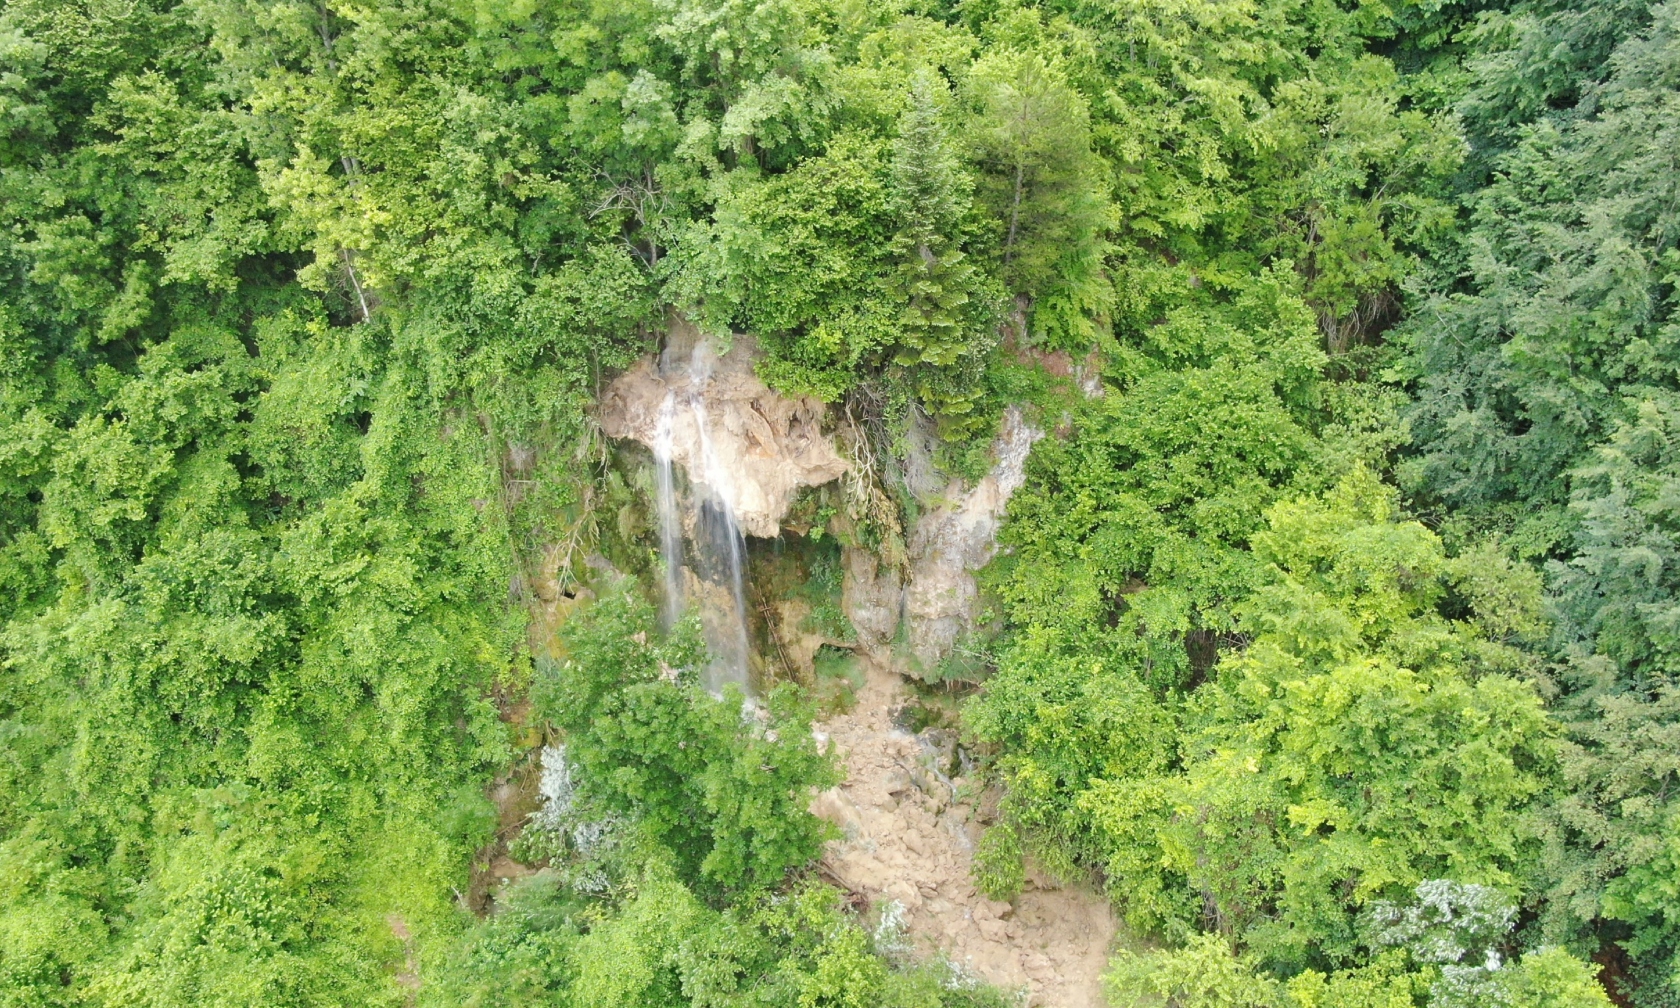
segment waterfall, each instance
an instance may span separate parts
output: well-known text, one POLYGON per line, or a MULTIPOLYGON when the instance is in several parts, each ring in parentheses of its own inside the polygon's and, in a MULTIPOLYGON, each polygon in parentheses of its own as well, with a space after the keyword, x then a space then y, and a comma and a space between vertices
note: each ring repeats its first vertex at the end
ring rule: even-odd
POLYGON ((662 612, 665 627, 668 631, 681 617, 684 607, 682 584, 682 530, 677 507, 672 452, 676 405, 676 390, 668 389, 661 404, 654 446, 657 472, 656 489, 661 555, 664 568, 664 603, 662 612))
POLYGON ((748 648, 744 591, 744 542, 731 505, 730 473, 718 464, 708 431, 706 410, 699 393, 691 401, 701 448, 701 474, 694 491, 699 499, 695 533, 695 550, 701 577, 712 584, 722 583, 728 590, 728 608, 713 606, 702 610, 702 619, 707 625, 708 644, 712 652, 712 688, 719 689, 729 681, 746 687, 748 648))
POLYGON ((667 348, 660 364, 669 388, 661 404, 654 449, 657 466, 656 488, 661 550, 665 576, 665 619, 674 624, 688 603, 697 605, 711 658, 705 677, 708 689, 717 694, 730 682, 747 689, 749 648, 745 598, 745 542, 735 512, 735 489, 733 476, 713 448, 705 397, 712 371, 710 349, 703 340, 696 343, 686 363, 686 389, 679 393, 676 372, 685 366, 674 361, 673 348, 667 348), (686 440, 689 483, 691 581, 683 577, 685 556, 674 470, 679 425, 692 428, 694 438, 686 440))

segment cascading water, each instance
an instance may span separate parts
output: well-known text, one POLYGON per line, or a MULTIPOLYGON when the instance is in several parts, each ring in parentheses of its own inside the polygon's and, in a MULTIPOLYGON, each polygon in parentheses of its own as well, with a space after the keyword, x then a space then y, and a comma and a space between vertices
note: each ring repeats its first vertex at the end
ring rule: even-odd
POLYGON ((708 643, 712 651, 713 689, 720 689, 725 682, 736 682, 744 688, 747 684, 748 645, 744 591, 744 541, 732 508, 730 475, 725 467, 719 465, 708 434, 706 409, 698 393, 691 400, 701 448, 701 477, 695 489, 699 501, 695 527, 695 551, 702 579, 728 587, 728 608, 710 607, 712 611, 702 610, 702 621, 708 623, 708 643))
POLYGON ((697 342, 685 364, 678 364, 670 347, 662 357, 660 370, 669 388, 661 404, 654 449, 657 466, 656 491, 660 525, 660 543, 665 572, 665 618, 673 624, 690 601, 696 603, 711 658, 706 677, 707 688, 718 694, 730 682, 747 689, 749 649, 744 588, 744 539, 735 513, 733 476, 714 450, 704 396, 712 375, 712 353, 704 341, 697 342), (697 457, 687 459, 690 483, 692 586, 685 580, 682 524, 674 475, 674 446, 678 424, 692 424, 697 457), (687 369, 686 391, 678 393, 679 369, 687 369))
POLYGON ((664 623, 667 630, 680 619, 684 606, 682 586, 682 531, 677 505, 673 465, 673 433, 676 411, 676 392, 668 389, 660 407, 654 447, 657 471, 656 488, 661 554, 664 567, 664 623))

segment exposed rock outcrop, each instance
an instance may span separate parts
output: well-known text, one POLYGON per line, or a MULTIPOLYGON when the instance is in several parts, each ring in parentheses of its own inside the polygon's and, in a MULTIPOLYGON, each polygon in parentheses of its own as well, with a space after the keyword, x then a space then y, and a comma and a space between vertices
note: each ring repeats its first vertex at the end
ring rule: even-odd
POLYGON ((996 536, 1011 496, 1024 483, 1026 459, 1042 432, 1027 422, 1018 407, 1007 409, 993 447, 994 466, 973 488, 951 496, 919 518, 908 541, 911 567, 904 605, 910 651, 925 668, 930 668, 948 656, 961 637, 974 627, 978 608, 978 590, 974 574, 996 555, 996 536))
POLYGON ((903 587, 898 571, 890 565, 884 564, 875 552, 863 547, 846 547, 843 551, 842 609, 856 631, 860 647, 884 661, 898 629, 903 603, 903 587))
MULTIPOLYGON (((790 398, 767 387, 753 371, 759 352, 751 336, 736 335, 728 352, 718 355, 690 324, 676 316, 663 355, 646 357, 614 381, 601 398, 599 420, 608 437, 636 440, 654 450, 660 439, 662 411, 670 433, 669 457, 689 474, 691 482, 704 482, 728 504, 742 533, 773 538, 800 488, 823 485, 844 475, 850 466, 823 429, 826 407, 814 397, 790 398), (666 406, 672 396, 692 406, 673 413, 666 406)), ((929 505, 908 534, 908 571, 897 570, 863 549, 846 549, 843 604, 864 649, 882 659, 903 625, 911 655, 924 670, 937 666, 974 627, 979 601, 974 574, 996 554, 995 538, 1010 497, 1023 482, 1027 456, 1042 432, 1026 420, 1018 406, 1006 411, 993 447, 994 467, 972 487, 947 481, 933 468, 932 432, 915 428, 907 434, 903 474, 912 493, 929 505)))
POLYGON ((678 412, 671 429, 671 458, 696 481, 708 466, 730 476, 712 488, 725 499, 745 535, 773 538, 800 488, 823 485, 840 477, 848 466, 821 429, 826 406, 814 397, 790 398, 770 389, 756 376, 753 365, 760 352, 751 337, 737 334, 729 351, 719 356, 688 322, 674 317, 666 350, 660 358, 650 354, 612 382, 600 400, 599 419, 603 432, 611 438, 632 439, 654 449, 658 437, 661 409, 668 393, 675 392, 685 403, 692 392, 703 409, 678 412))
POLYGON ((975 574, 997 554, 996 537, 1011 496, 1024 483, 1026 462, 1032 447, 1044 433, 1027 421, 1019 407, 1007 408, 992 448, 994 466, 971 488, 958 481, 939 485, 931 463, 931 446, 919 446, 911 436, 905 474, 913 492, 931 504, 912 528, 908 543, 909 567, 907 580, 867 549, 846 549, 844 560, 843 608, 858 632, 860 646, 881 661, 903 622, 910 653, 924 671, 936 667, 975 626, 980 599, 975 574))

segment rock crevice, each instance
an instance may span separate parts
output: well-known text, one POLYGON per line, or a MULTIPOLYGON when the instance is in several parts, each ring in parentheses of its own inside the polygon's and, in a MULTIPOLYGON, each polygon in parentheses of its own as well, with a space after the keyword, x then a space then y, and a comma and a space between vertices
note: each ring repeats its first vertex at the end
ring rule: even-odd
POLYGON ((991 450, 994 461, 991 470, 971 487, 955 481, 933 490, 925 473, 915 481, 929 504, 910 531, 907 547, 909 566, 904 574, 885 564, 871 551, 859 548, 846 550, 843 607, 857 630, 860 644, 879 660, 888 661, 887 649, 903 628, 908 653, 925 672, 940 664, 974 628, 979 615, 979 594, 975 574, 997 554, 996 538, 1012 494, 1024 483, 1027 458, 1043 432, 1027 421, 1020 407, 1007 408, 991 450))

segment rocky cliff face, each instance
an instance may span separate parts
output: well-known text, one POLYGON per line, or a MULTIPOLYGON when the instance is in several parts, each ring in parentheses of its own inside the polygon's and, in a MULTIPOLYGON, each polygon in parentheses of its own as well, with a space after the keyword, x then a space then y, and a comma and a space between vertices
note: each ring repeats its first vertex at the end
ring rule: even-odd
POLYGON ((912 565, 904 596, 909 648, 924 668, 930 668, 947 657, 960 638, 976 624, 979 600, 975 574, 997 554, 996 537, 1011 496, 1024 483, 1026 459, 1043 432, 1027 423, 1018 407, 1008 408, 993 446, 994 466, 973 488, 951 487, 944 500, 919 518, 907 543, 912 565))
POLYGON ((753 372, 758 350, 750 336, 736 336, 728 352, 718 355, 687 322, 674 320, 666 351, 660 357, 648 356, 614 381, 603 395, 598 416, 603 432, 613 438, 634 440, 654 450, 658 440, 661 410, 668 394, 674 392, 681 403, 696 402, 700 408, 677 411, 670 426, 670 457, 697 483, 709 468, 727 474, 727 479, 716 479, 712 487, 730 506, 742 532, 755 537, 774 537, 800 488, 823 485, 840 477, 848 467, 821 428, 826 406, 813 397, 789 398, 769 389, 753 372))
POLYGON ((897 569, 882 562, 874 551, 861 547, 846 547, 843 551, 844 578, 842 589, 842 609, 856 632, 860 648, 884 662, 900 625, 903 607, 903 582, 897 569))
POLYGON ((944 483, 926 466, 909 465, 911 486, 928 505, 909 534, 907 578, 865 549, 846 550, 844 607, 864 647, 878 655, 896 638, 902 620, 908 651, 924 670, 937 666, 975 625, 980 604, 975 574, 996 555, 996 536, 1011 496, 1024 483, 1026 459, 1042 432, 1027 422, 1018 407, 1007 409, 992 448, 993 468, 972 487, 959 482, 944 483))
MULTIPOLYGON (((767 387, 753 372, 759 349, 749 336, 736 336, 730 349, 719 355, 687 322, 674 319, 664 353, 648 356, 613 382, 601 398, 599 421, 608 437, 634 440, 657 452, 665 435, 670 459, 687 472, 691 483, 704 483, 728 504, 742 533, 757 537, 774 537, 800 489, 836 481, 849 467, 823 428, 827 408, 817 398, 789 398, 767 387), (684 408, 670 410, 672 398, 684 408)), ((864 549, 846 549, 843 606, 864 649, 884 661, 902 626, 910 654, 926 670, 938 665, 973 627, 979 603, 974 575, 996 552, 995 539, 1011 494, 1023 483, 1026 459, 1042 432, 1026 421, 1019 408, 1008 409, 993 446, 994 467, 973 486, 947 479, 931 466, 932 446, 919 443, 914 430, 904 470, 909 489, 927 506, 908 535, 908 568, 900 571, 864 549)), ((684 520, 692 537, 694 516, 684 520)))

